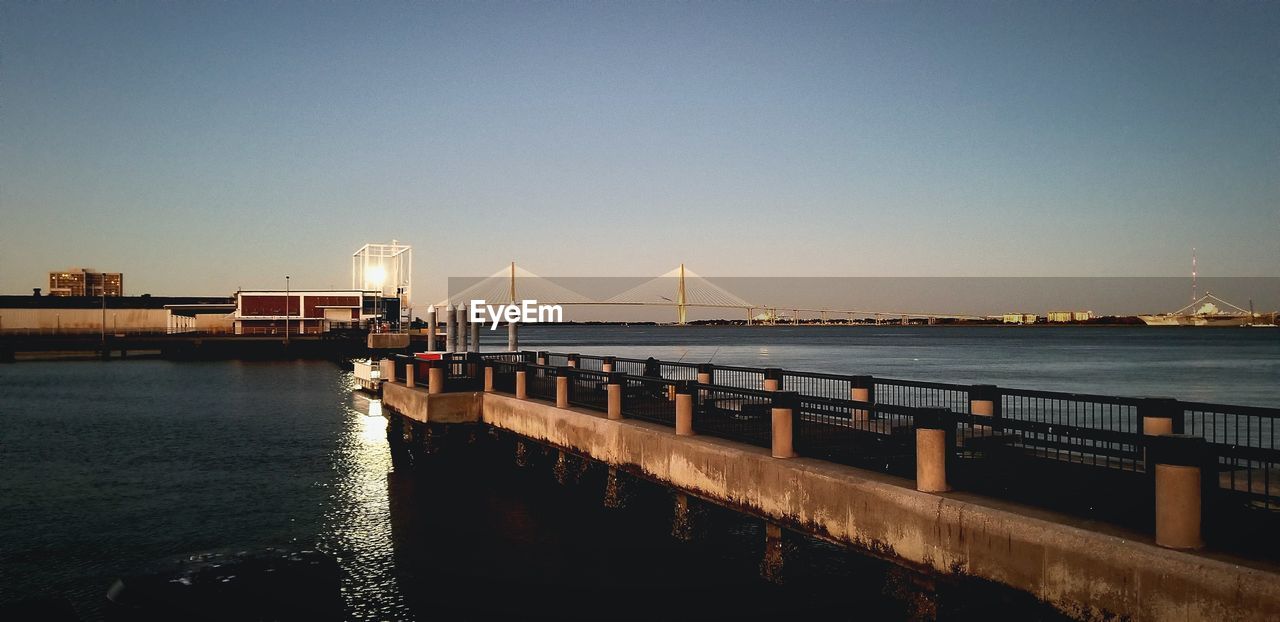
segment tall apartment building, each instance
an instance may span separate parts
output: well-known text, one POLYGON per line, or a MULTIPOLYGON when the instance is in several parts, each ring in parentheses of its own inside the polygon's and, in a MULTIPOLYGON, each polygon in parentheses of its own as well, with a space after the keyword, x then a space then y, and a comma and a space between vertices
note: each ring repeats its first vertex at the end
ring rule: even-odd
POLYGON ((49 272, 49 294, 53 296, 105 296, 113 297, 123 296, 123 273, 100 273, 95 270, 86 268, 73 268, 68 270, 49 272))

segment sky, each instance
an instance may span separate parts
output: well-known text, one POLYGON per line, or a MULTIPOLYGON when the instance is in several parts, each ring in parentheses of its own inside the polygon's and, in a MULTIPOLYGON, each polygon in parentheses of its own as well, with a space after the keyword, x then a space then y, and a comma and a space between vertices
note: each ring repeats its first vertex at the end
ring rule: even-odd
POLYGON ((488 275, 513 260, 534 273, 561 276, 659 275, 682 263, 707 276, 1182 276, 1196 246, 1202 276, 1280 276, 1280 3, 790 2, 357 3, 353 2, 4 2, 0 12, 0 294, 47 286, 47 271, 77 265, 124 272, 127 294, 219 295, 241 288, 309 287, 349 287, 351 253, 369 241, 413 244, 416 298, 443 298, 448 276, 488 275))

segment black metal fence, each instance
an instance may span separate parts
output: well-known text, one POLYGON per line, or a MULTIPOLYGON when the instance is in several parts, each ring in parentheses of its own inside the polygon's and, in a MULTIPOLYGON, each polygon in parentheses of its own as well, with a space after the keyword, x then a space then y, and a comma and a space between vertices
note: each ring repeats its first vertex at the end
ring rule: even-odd
POLYGON ((602 370, 608 360, 621 384, 622 416, 675 427, 677 389, 692 394, 694 432, 766 447, 771 445, 771 413, 779 394, 792 395, 794 447, 798 454, 911 477, 914 472, 914 426, 917 413, 948 409, 955 426, 951 473, 963 488, 1063 508, 1086 507, 1123 522, 1149 516, 1151 473, 1147 462, 1148 424, 1166 427, 1162 431, 1205 437, 1212 456, 1205 465, 1207 505, 1216 509, 1212 516, 1238 516, 1240 512, 1280 512, 1280 450, 1275 446, 1280 409, 1139 398, 951 384, 795 371, 541 352, 548 365, 533 364, 538 352, 451 355, 439 364, 394 356, 397 378, 403 380, 406 365, 415 365, 418 383, 426 384, 427 367, 437 364, 447 367, 447 391, 470 389, 483 379, 483 365, 492 365, 495 391, 514 393, 517 368, 527 371, 527 391, 530 398, 555 401, 557 376, 568 376, 569 403, 584 408, 607 412, 610 375, 602 370), (1027 497, 1030 488, 1052 491, 1053 499, 1027 497), (766 379, 775 379, 781 392, 765 391, 766 379), (699 372, 709 374, 711 383, 696 383, 699 372), (1041 478, 1039 487, 1025 485, 1034 478, 1041 478))

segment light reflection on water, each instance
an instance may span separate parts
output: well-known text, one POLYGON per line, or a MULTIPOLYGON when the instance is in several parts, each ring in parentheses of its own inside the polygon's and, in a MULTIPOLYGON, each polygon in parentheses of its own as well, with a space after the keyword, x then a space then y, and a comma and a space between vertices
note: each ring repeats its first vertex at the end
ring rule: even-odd
MULTIPOLYGON (((353 391, 350 404, 345 406, 348 425, 332 457, 337 476, 321 536, 324 548, 334 555, 342 573, 342 597, 346 606, 347 620, 404 620, 413 619, 395 580, 395 562, 390 520, 387 474, 392 468, 386 433, 387 421, 383 416, 380 401, 353 391)), ((344 380, 350 383, 350 374, 344 374, 344 380)))

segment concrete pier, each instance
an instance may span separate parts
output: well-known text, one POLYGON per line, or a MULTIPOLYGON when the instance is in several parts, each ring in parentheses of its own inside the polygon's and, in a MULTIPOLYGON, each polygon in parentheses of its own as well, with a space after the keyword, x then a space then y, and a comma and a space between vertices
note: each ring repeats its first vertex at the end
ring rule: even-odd
MULTIPOLYGON (((1280 574, 1268 566, 1159 546, 1151 535, 1100 526, 1050 512, 962 492, 920 492, 915 481, 801 456, 784 460, 773 457, 771 450, 709 436, 677 436, 671 427, 630 419, 615 420, 597 412, 497 393, 450 393, 428 396, 426 390, 389 382, 384 388, 384 409, 392 416, 431 425, 484 425, 669 486, 675 491, 759 517, 777 526, 774 536, 790 529, 840 543, 912 568, 943 575, 969 575, 1022 590, 1078 619, 1189 620, 1266 620, 1280 618, 1280 574)), ((1188 503, 1186 477, 1174 475, 1163 488, 1179 503, 1188 503)))

